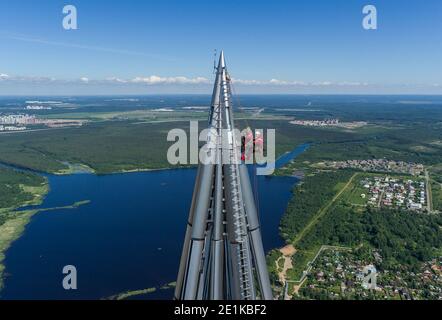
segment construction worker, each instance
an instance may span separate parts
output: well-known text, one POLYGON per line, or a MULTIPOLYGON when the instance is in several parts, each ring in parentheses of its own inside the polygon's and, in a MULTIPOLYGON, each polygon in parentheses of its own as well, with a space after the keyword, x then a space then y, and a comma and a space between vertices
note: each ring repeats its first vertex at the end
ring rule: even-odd
POLYGON ((263 136, 261 131, 256 131, 256 137, 254 140, 254 151, 255 159, 259 161, 260 160, 262 159, 264 155, 263 150, 264 152, 264 141, 263 136))
POLYGON ((249 126, 246 130, 245 136, 245 160, 248 161, 253 161, 253 148, 254 150, 253 141, 254 139, 252 130, 251 130, 249 126))

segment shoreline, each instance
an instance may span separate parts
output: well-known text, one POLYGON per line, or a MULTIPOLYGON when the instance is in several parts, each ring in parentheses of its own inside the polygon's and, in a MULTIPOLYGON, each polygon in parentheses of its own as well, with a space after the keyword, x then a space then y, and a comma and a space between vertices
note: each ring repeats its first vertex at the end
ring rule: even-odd
POLYGON ((3 212, 11 215, 11 218, 7 219, 0 227, 0 295, 1 297, 1 292, 4 287, 4 282, 6 266, 5 265, 6 254, 8 250, 16 240, 18 240, 23 234, 32 217, 37 214, 43 212, 47 212, 62 209, 75 209, 91 202, 88 200, 78 201, 70 205, 60 207, 48 208, 39 208, 24 210, 19 209, 34 206, 39 206, 43 204, 45 198, 50 191, 49 180, 45 177, 45 182, 40 186, 36 187, 22 186, 22 188, 33 194, 34 198, 32 200, 24 202, 15 207, 0 209, 3 212))
MULTIPOLYGON (((67 176, 76 174, 105 175, 110 175, 147 172, 176 170, 191 169, 198 168, 194 166, 168 167, 160 168, 141 168, 125 170, 102 174, 98 173, 94 170, 92 172, 69 170, 62 172, 47 173, 24 167, 17 165, 0 162, 0 166, 4 166, 13 170, 29 172, 45 177, 45 184, 40 188, 32 188, 27 191, 34 195, 34 199, 21 204, 14 208, 0 209, 13 215, 13 216, 0 226, 0 296, 4 286, 4 282, 6 267, 4 263, 7 251, 15 241, 21 237, 25 231, 28 224, 33 216, 41 212, 58 210, 63 209, 75 209, 90 202, 89 200, 80 201, 66 206, 50 208, 34 208, 34 206, 40 206, 50 191, 49 176, 67 176)), ((279 157, 282 158, 304 146, 304 144, 296 147, 291 151, 286 152, 279 157)), ((129 296, 138 295, 137 289, 134 293, 130 291, 122 293, 123 296, 129 294, 129 296)), ((70 167, 84 168, 89 166, 81 164, 76 164, 70 167)))
MULTIPOLYGON (((33 199, 22 203, 15 207, 1 209, 3 212, 15 215, 14 217, 4 222, 0 227, 0 293, 3 288, 4 273, 5 269, 4 261, 6 257, 6 253, 14 241, 18 239, 23 233, 32 216, 38 212, 35 210, 29 210, 19 211, 20 208, 24 208, 28 206, 37 206, 42 204, 50 189, 48 179, 44 177, 45 181, 40 187, 32 187, 28 191, 33 194, 33 199)), ((22 186, 23 189, 27 187, 29 186, 22 186)))
MULTIPOLYGON (((123 169, 117 169, 113 171, 105 171, 105 172, 97 170, 86 164, 82 163, 70 163, 67 161, 59 162, 67 166, 67 168, 54 171, 46 171, 28 167, 23 165, 2 161, 0 159, 0 166, 8 167, 12 169, 31 172, 45 176, 49 175, 58 176, 64 176, 76 174, 91 174, 99 176, 129 173, 173 170, 198 168, 198 165, 167 166, 156 168, 145 168, 123 169)), ((311 146, 312 142, 304 142, 281 154, 274 160, 275 170, 270 176, 279 176, 276 172, 286 165, 300 154, 306 151, 311 146), (286 157, 290 159, 283 159, 286 157), (292 154, 293 158, 290 158, 292 154)), ((290 176, 292 175, 282 174, 282 176, 290 176)))

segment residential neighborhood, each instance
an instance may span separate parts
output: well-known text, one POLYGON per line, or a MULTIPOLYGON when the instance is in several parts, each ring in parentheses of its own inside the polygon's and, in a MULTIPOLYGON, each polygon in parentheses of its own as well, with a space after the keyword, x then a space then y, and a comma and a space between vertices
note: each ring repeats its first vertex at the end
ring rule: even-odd
POLYGON ((42 127, 52 128, 69 127, 77 127, 81 126, 86 122, 85 120, 65 119, 49 119, 38 117, 34 115, 24 114, 18 113, 20 114, 0 114, 0 132, 11 131, 24 131, 30 129, 34 129, 39 126, 42 127))
POLYGON ((392 270, 382 269, 382 253, 376 249, 363 248, 354 250, 345 250, 333 249, 325 250, 313 263, 306 280, 299 290, 297 299, 371 299, 406 300, 435 299, 442 299, 442 257, 425 262, 418 270, 410 270, 406 267, 399 266, 392 270))
POLYGON ((360 181, 361 186, 366 190, 366 193, 361 193, 360 197, 367 200, 368 205, 376 207, 383 207, 398 208, 412 210, 423 210, 427 208, 426 187, 424 181, 396 177, 382 176, 371 176, 365 178, 360 181))
POLYGON ((367 125, 367 122, 363 121, 344 122, 340 122, 340 120, 335 118, 334 119, 316 120, 296 120, 290 121, 291 124, 304 126, 321 127, 334 127, 348 129, 355 129, 367 125))
POLYGON ((336 169, 355 169, 363 171, 374 172, 382 172, 393 173, 408 174, 416 176, 423 174, 424 170, 424 166, 421 164, 409 162, 389 160, 387 159, 369 159, 367 160, 357 160, 335 161, 326 161, 325 164, 326 167, 336 169))

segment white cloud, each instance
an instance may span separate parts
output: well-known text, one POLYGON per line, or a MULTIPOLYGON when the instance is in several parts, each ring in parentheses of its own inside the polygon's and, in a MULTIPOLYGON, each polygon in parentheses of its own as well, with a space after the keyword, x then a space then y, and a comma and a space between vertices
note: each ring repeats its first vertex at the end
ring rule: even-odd
POLYGON ((143 83, 148 85, 171 84, 209 84, 210 82, 208 79, 203 77, 189 78, 183 76, 171 77, 162 77, 154 75, 147 77, 137 77, 131 80, 130 81, 130 82, 135 83, 143 83))
POLYGON ((232 82, 235 84, 246 85, 260 85, 264 84, 263 81, 257 80, 248 80, 238 79, 232 78, 232 82))
POLYGON ((315 82, 311 83, 311 85, 316 86, 331 86, 333 83, 329 81, 324 81, 320 82, 315 82))
MULTIPOLYGON (((96 84, 110 83, 119 84, 142 84, 151 86, 160 85, 211 85, 213 80, 202 77, 194 77, 178 76, 164 77, 155 75, 147 76, 141 76, 130 79, 125 79, 114 76, 103 79, 96 80, 92 80, 87 77, 81 77, 77 79, 73 79, 69 80, 65 79, 58 79, 47 77, 25 76, 11 76, 0 72, 0 81, 7 81, 41 83, 48 82, 69 83, 96 84)), ((232 82, 237 85, 244 86, 270 86, 293 87, 329 87, 333 86, 340 87, 348 87, 369 86, 369 84, 364 82, 351 82, 347 81, 341 82, 321 81, 315 82, 293 81, 277 79, 273 78, 269 80, 243 79, 232 78, 232 82)), ((440 87, 440 84, 432 84, 431 87, 440 87)))
POLYGON ((109 82, 122 83, 126 83, 129 81, 122 79, 121 79, 117 77, 111 77, 104 79, 109 82))
POLYGON ((343 86, 368 86, 369 84, 365 82, 339 82, 338 85, 343 86))
POLYGON ((307 83, 302 81, 290 81, 275 79, 271 79, 269 82, 269 84, 275 85, 288 86, 303 86, 307 85, 307 83))
MULTIPOLYGON (((50 77, 10 75, 5 73, 0 73, 0 86, 4 86, 8 83, 13 84, 22 85, 33 84, 50 87, 52 85, 63 86, 67 88, 70 86, 80 85, 89 87, 92 92, 97 88, 101 90, 107 86, 113 86, 122 90, 146 90, 142 87, 149 86, 155 87, 160 90, 181 91, 180 86, 186 91, 199 89, 200 91, 209 92, 214 80, 203 77, 172 76, 166 77, 156 75, 146 76, 141 76, 133 78, 122 78, 114 76, 100 79, 91 79, 88 77, 81 77, 73 79, 58 79, 50 77)), ((418 84, 392 84, 372 83, 353 81, 306 81, 284 80, 273 78, 269 80, 245 79, 233 78, 231 82, 245 92, 253 92, 257 90, 261 92, 268 90, 271 92, 377 92, 384 89, 390 92, 403 92, 404 88, 414 88, 416 92, 434 92, 438 93, 442 88, 442 84, 438 83, 418 84)), ((407 89, 408 93, 412 89, 407 89)))
POLYGON ((310 86, 315 87, 319 87, 342 86, 367 86, 367 83, 355 82, 342 82, 320 81, 314 82, 294 81, 282 80, 273 78, 269 80, 254 80, 232 79, 234 84, 245 85, 249 85, 272 86, 282 86, 305 87, 310 86))
POLYGON ((40 83, 51 82, 58 81, 54 78, 49 77, 29 76, 12 76, 5 74, 0 74, 0 80, 2 80, 10 82, 16 82, 35 83, 40 83))

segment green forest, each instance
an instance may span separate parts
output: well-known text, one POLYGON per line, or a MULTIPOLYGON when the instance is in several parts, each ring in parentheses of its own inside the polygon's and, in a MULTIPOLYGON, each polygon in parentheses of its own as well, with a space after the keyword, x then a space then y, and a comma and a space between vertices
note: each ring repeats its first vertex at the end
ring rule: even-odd
MULTIPOLYGON (((108 121, 104 122, 90 123, 78 128, 70 128, 22 133, 18 135, 0 135, 0 162, 6 163, 49 173, 60 172, 69 168, 66 162, 73 164, 85 164, 99 174, 104 174, 130 170, 167 168, 171 167, 167 160, 167 150, 174 142, 167 141, 168 132, 173 129, 179 128, 189 132, 189 122, 183 121, 152 123, 145 123, 133 121, 108 121)), ((311 128, 305 128, 292 125, 286 121, 276 120, 239 120, 236 124, 242 129, 248 126, 254 129, 276 129, 276 152, 277 156, 292 150, 297 146, 307 141, 339 141, 347 137, 348 133, 333 132, 325 135, 322 131, 311 128)), ((199 126, 200 130, 204 130, 207 122, 203 121, 199 126)))
MULTIPOLYGON (((437 214, 427 214, 385 209, 366 209, 362 212, 340 199, 316 222, 315 227, 306 232, 296 245, 297 253, 293 256, 294 268, 291 273, 294 278, 299 277, 309 261, 320 246, 325 245, 345 246, 354 248, 364 244, 381 251, 383 259, 381 268, 391 270, 405 264, 412 269, 418 269, 420 264, 434 257, 442 247, 442 217, 437 214)), ((299 232, 321 208, 325 206, 337 192, 335 186, 342 185, 342 181, 349 180, 351 172, 347 171, 332 171, 328 172, 321 172, 313 176, 307 176, 301 185, 296 187, 294 196, 281 222, 281 232, 285 239, 289 242, 297 236, 299 232)))
POLYGON ((381 210, 369 209, 361 214, 344 205, 337 205, 310 233, 306 235, 298 245, 299 249, 306 250, 323 244, 355 247, 361 244, 366 244, 380 250, 383 260, 381 267, 385 269, 391 269, 401 265, 407 265, 415 269, 419 268, 419 263, 427 261, 432 258, 442 246, 442 218, 438 215, 430 215, 382 209, 381 210))
POLYGON ((24 191, 21 185, 32 186, 40 186, 45 182, 45 178, 36 174, 29 173, 17 171, 12 169, 0 168, 0 208, 11 208, 16 206, 17 204, 32 200, 33 196, 32 194, 24 191))
POLYGON ((281 236, 288 242, 294 239, 298 233, 324 205, 330 201, 337 192, 335 186, 340 182, 347 182, 354 172, 347 170, 337 171, 324 172, 315 175, 309 176, 294 188, 294 195, 288 204, 286 212, 282 218, 280 226, 281 236))
POLYGON ((23 185, 29 188, 36 187, 41 187, 46 182, 45 178, 36 174, 16 171, 16 170, 5 168, 0 168, 0 225, 2 225, 8 218, 10 214, 10 210, 3 210, 6 209, 14 209, 24 203, 31 201, 35 199, 35 193, 24 191, 23 185))

